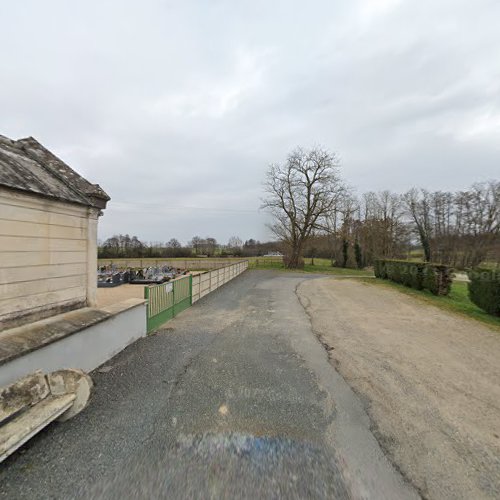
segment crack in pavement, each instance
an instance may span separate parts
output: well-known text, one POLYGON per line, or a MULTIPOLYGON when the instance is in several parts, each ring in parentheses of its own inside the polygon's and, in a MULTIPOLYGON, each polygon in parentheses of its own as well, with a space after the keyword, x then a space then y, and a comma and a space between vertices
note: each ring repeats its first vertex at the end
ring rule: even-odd
POLYGON ((422 498, 419 491, 401 472, 399 468, 389 457, 374 432, 373 421, 370 417, 363 401, 336 369, 336 361, 333 357, 334 347, 329 345, 327 341, 321 333, 313 327, 313 318, 309 311, 311 303, 308 297, 302 297, 299 293, 300 286, 310 280, 301 280, 294 288, 294 293, 306 316, 310 325, 310 330, 319 347, 325 355, 330 370, 318 370, 318 377, 328 389, 335 399, 338 412, 336 422, 332 425, 330 430, 331 444, 346 461, 350 469, 366 474, 371 472, 371 478, 364 483, 358 484, 362 498, 379 498, 372 496, 374 492, 384 491, 384 498, 392 498, 396 500, 402 498, 422 498), (372 458, 374 467, 370 466, 366 459, 367 455, 372 458), (362 434, 363 438, 359 439, 362 434))

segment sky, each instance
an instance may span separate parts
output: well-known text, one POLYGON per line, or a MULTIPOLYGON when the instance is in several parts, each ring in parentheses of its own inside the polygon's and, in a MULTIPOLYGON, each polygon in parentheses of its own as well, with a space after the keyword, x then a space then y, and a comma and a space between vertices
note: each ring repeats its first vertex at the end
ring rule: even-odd
POLYGON ((100 240, 119 233, 137 235, 142 241, 166 241, 173 237, 186 244, 194 235, 214 237, 223 244, 232 236, 269 240, 268 215, 260 209, 265 173, 270 163, 284 161, 293 148, 320 145, 340 155, 342 177, 359 193, 389 189, 400 193, 416 186, 434 190, 459 190, 475 182, 499 178, 500 168, 500 2, 496 0, 312 0, 308 1, 232 0, 52 1, 2 1, 0 40, 0 134, 16 139, 31 135, 93 183, 99 183, 112 198, 99 222, 100 240))

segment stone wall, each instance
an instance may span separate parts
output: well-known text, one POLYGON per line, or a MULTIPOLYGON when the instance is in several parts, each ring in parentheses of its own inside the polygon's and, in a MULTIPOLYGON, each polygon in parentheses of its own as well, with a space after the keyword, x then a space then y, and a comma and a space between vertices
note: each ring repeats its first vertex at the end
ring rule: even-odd
POLYGON ((35 195, 29 195, 0 187, 0 330, 87 305, 91 306, 95 305, 96 285, 96 238, 98 211, 92 208, 53 200, 35 195))
POLYGON ((146 335, 146 308, 145 301, 141 299, 129 299, 120 303, 101 308, 84 308, 11 329, 0 336, 0 387, 7 385, 37 370, 47 373, 62 369, 75 368, 88 372, 101 365, 135 341, 146 335))

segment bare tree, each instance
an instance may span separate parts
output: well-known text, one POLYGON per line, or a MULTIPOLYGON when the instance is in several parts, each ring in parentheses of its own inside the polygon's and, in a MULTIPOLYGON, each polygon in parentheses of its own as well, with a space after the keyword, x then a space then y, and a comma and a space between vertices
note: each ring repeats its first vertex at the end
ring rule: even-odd
POLYGON ((401 256, 408 244, 408 231, 403 216, 402 197, 387 190, 378 193, 374 192, 365 193, 362 197, 360 204, 359 218, 356 222, 357 227, 355 233, 355 237, 360 247, 358 251, 362 253, 363 263, 372 264, 376 258, 384 258, 401 256))
POLYGON ((229 249, 241 249, 241 248, 243 245, 242 239, 237 236, 233 236, 231 237, 230 237, 227 245, 229 249))
POLYGON ((194 249, 194 253, 196 254, 200 253, 202 245, 203 245, 204 241, 198 236, 194 236, 191 241, 190 243, 193 249, 194 249))
POLYGON ((100 254, 109 257, 123 257, 142 256, 143 249, 145 248, 145 244, 140 241, 135 235, 131 237, 127 234, 125 235, 119 234, 107 239, 103 244, 100 250, 100 254))
POLYGON ((433 225, 431 215, 431 196, 429 192, 425 190, 412 189, 406 193, 403 197, 408 214, 411 218, 414 224, 424 252, 424 258, 427 262, 431 261, 432 256, 431 245, 431 241, 433 233, 433 225))
POLYGON ((460 193, 460 197, 465 206, 465 212, 462 223, 461 231, 457 232, 464 247, 462 251, 463 257, 462 267, 476 266, 482 262, 486 257, 488 252, 494 246, 499 244, 500 234, 500 181, 491 181, 486 183, 476 183, 465 193, 460 193))
POLYGON ((347 189, 343 187, 335 198, 335 202, 332 209, 324 219, 323 225, 323 232, 326 236, 329 244, 330 252, 330 257, 332 266, 335 264, 343 267, 347 267, 349 256, 349 249, 351 245, 353 233, 355 214, 359 209, 359 205, 355 196, 347 189))
POLYGON ((204 248, 205 252, 208 256, 212 256, 215 254, 218 244, 215 238, 211 237, 206 237, 205 239, 205 243, 204 248))
POLYGON ((181 248, 182 245, 181 244, 176 238, 172 238, 166 243, 166 247, 168 248, 172 248, 176 249, 181 248))
POLYGON ((333 211, 338 201, 339 197, 344 191, 344 186, 340 179, 338 171, 338 160, 336 155, 320 148, 315 148, 308 150, 298 148, 291 153, 283 164, 272 164, 269 168, 265 185, 267 197, 263 202, 262 207, 268 209, 276 221, 269 226, 275 235, 287 245, 288 251, 286 262, 287 268, 298 268, 301 264, 303 247, 315 229, 321 230, 325 228, 325 220, 333 211))
POLYGON ((467 190, 455 193, 441 191, 430 193, 424 190, 411 190, 404 196, 405 204, 413 226, 420 239, 425 255, 425 261, 432 259, 461 268, 472 267, 476 266, 486 259, 489 253, 493 253, 498 245, 500 236, 500 181, 491 181, 486 183, 477 183, 467 190))

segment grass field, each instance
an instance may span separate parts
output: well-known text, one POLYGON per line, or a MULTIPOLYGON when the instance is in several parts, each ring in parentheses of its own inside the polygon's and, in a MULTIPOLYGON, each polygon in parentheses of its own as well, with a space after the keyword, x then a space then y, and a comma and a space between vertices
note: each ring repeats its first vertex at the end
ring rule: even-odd
POLYGON ((465 316, 479 321, 495 328, 500 332, 500 318, 490 315, 471 302, 468 295, 468 287, 466 282, 461 282, 457 281, 453 282, 449 296, 436 296, 427 291, 421 291, 409 288, 403 285, 380 279, 363 280, 375 286, 384 286, 398 290, 419 300, 421 300, 445 310, 461 314, 465 316))
MULTIPOLYGON (((452 286, 449 296, 445 297, 437 297, 426 291, 418 291, 389 281, 377 279, 362 280, 376 286, 383 286, 396 289, 406 294, 446 310, 458 313, 477 320, 494 327, 500 331, 500 319, 488 314, 471 302, 468 296, 467 283, 455 281, 452 286)), ((292 272, 315 273, 337 276, 373 277, 373 271, 332 267, 329 259, 314 258, 314 265, 311 264, 311 259, 307 258, 305 262, 305 268, 301 270, 292 272)), ((281 257, 249 257, 247 258, 228 258, 219 260, 233 261, 248 260, 250 269, 274 269, 284 272, 290 272, 283 265, 281 257)), ((114 263, 125 266, 127 261, 141 261, 143 266, 154 265, 166 260, 179 262, 193 259, 178 258, 168 259, 145 258, 143 259, 113 259, 114 263)), ((100 259, 98 264, 108 263, 109 259, 100 259)), ((217 260, 219 259, 205 259, 208 260, 217 260)), ((203 259, 195 259, 202 261, 203 259)))
MULTIPOLYGON (((162 259, 160 258, 98 259, 98 265, 107 265, 111 261, 119 267, 143 267, 159 265, 163 262, 168 261, 183 262, 196 260, 198 262, 218 260, 236 262, 243 260, 249 260, 249 269, 274 269, 289 272, 283 265, 282 258, 278 257, 247 257, 245 258, 212 258, 166 258, 162 259)), ((332 267, 329 259, 314 258, 314 265, 311 264, 311 258, 305 259, 305 266, 303 270, 293 272, 316 273, 343 276, 373 276, 373 271, 369 270, 350 269, 346 268, 332 267)))
POLYGON ((249 258, 249 268, 258 269, 277 269, 285 272, 294 271, 292 272, 314 273, 327 274, 341 276, 373 276, 373 271, 369 270, 351 269, 346 268, 332 267, 329 259, 314 258, 314 266, 310 258, 305 259, 305 264, 304 269, 298 270, 289 270, 284 268, 281 258, 258 257, 256 258, 249 258))

